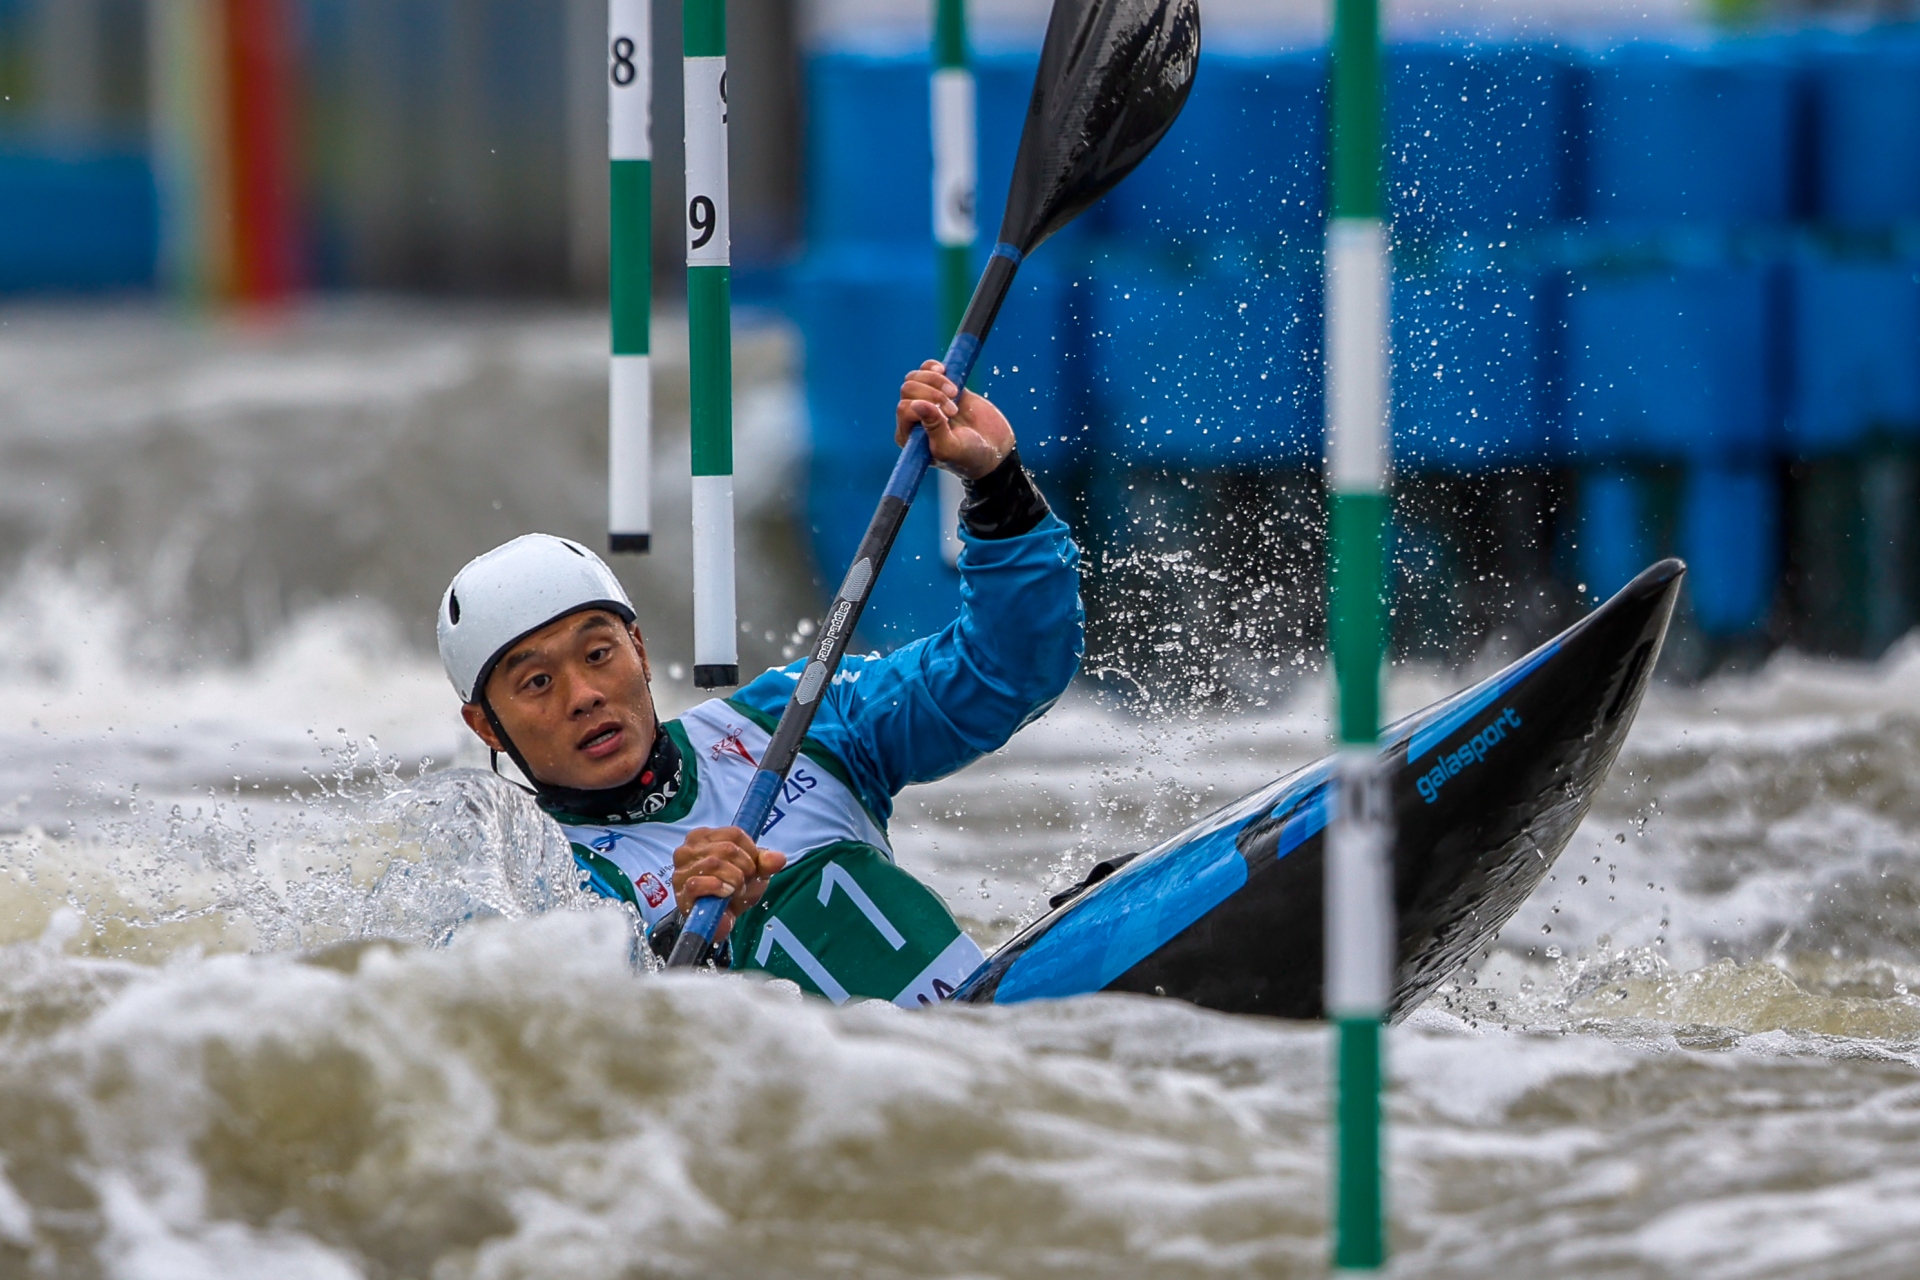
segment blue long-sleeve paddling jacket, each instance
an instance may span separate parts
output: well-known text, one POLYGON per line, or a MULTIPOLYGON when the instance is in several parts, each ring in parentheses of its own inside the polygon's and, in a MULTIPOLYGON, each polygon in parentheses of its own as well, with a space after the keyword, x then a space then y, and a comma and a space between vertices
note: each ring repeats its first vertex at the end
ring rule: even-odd
MULTIPOLYGON (((894 796, 905 786, 944 777, 1003 745, 1021 728, 1046 712, 1067 688, 1084 653, 1084 612, 1079 594, 1079 552, 1064 521, 1051 512, 1028 533, 1004 539, 982 540, 961 529, 961 613, 947 626, 886 655, 845 656, 824 697, 808 735, 841 761, 860 800, 881 823, 890 820, 894 796)), ((807 661, 803 658, 783 668, 769 670, 740 690, 732 700, 776 718, 786 704, 807 661)))

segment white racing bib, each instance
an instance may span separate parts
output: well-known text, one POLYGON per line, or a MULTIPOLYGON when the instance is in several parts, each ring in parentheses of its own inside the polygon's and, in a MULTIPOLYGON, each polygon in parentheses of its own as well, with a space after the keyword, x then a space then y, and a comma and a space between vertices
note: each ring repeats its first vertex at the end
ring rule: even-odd
MULTIPOLYGON (((985 958, 935 893, 893 864, 887 836, 848 785, 820 760, 801 754, 788 776, 760 845, 789 855, 789 869, 775 877, 762 904, 740 917, 733 934, 734 967, 765 970, 838 1003, 860 996, 884 999, 912 1009, 944 1000, 985 958)), ((683 752, 681 790, 658 804, 657 817, 624 824, 560 824, 608 892, 628 896, 604 868, 609 863, 631 883, 634 900, 650 928, 672 911, 672 855, 692 829, 728 826, 771 738, 767 731, 723 700, 710 700, 666 726, 683 752)))
MULTIPOLYGON (((677 818, 616 825, 561 823, 570 841, 615 865, 632 882, 640 912, 649 928, 672 911, 672 856, 692 829, 731 826, 739 803, 771 738, 765 730, 723 700, 713 698, 679 717, 686 771, 683 785, 696 791, 691 807, 677 818)), ((788 855, 790 863, 823 846, 846 839, 869 844, 892 856, 887 835, 850 788, 823 766, 802 753, 791 770, 759 845, 788 855)))

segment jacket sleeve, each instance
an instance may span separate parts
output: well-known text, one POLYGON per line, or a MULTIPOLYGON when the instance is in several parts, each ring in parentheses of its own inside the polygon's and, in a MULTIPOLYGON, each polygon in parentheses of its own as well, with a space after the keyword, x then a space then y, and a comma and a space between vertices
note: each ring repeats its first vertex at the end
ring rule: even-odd
MULTIPOLYGON (((942 778, 1005 744, 1016 731, 1048 710, 1069 685, 1084 652, 1084 614, 1079 595, 1079 552, 1065 524, 1051 512, 1028 533, 1006 539, 978 539, 962 529, 960 614, 949 626, 886 655, 846 656, 823 699, 810 736, 841 759, 870 810, 884 822, 892 815, 892 797, 906 785, 942 778)), ((770 670, 740 691, 739 700, 778 716, 806 664, 804 658, 782 669, 770 670)))

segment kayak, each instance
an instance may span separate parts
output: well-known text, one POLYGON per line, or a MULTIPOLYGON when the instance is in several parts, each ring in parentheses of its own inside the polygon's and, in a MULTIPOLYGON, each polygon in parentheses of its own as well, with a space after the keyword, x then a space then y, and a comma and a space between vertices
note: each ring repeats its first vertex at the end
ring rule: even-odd
MULTIPOLYGON (((1544 878, 1590 807, 1633 721, 1668 629, 1685 566, 1672 558, 1651 566, 1593 613, 1497 674, 1386 729, 1381 738, 1394 818, 1393 885, 1398 937, 1391 1017, 1402 1018, 1484 949, 1544 878)), ((1305 1019, 1322 1018, 1324 840, 1335 757, 1328 757, 1231 804, 1149 851, 1099 862, 1081 883, 1053 899, 1053 909, 997 950, 950 997, 955 1002, 1001 1004, 1110 991, 1166 996, 1227 1012, 1305 1019)))

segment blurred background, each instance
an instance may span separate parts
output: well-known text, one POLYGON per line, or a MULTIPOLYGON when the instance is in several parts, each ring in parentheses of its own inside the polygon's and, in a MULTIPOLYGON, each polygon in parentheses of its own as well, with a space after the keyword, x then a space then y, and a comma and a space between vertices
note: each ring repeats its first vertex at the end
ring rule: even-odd
MULTIPOLYGON (((123 601, 142 660, 178 665, 246 658, 314 609, 361 608, 420 648, 437 591, 464 558, 528 526, 604 541, 607 200, 603 0, 0 0, 0 568, 17 591, 56 581, 123 601)), ((1395 258, 1395 645, 1402 659, 1458 664, 1513 653, 1554 631, 1659 554, 1682 554, 1694 569, 1669 672, 1691 679, 1787 647, 1871 658, 1920 621, 1920 36, 1911 5, 1592 0, 1406 0, 1388 5, 1390 178, 1395 258)), ((1212 0, 1201 69, 1187 114, 1136 177, 1030 261, 976 384, 1010 411, 1027 458, 1087 545, 1091 678, 1149 703, 1257 704, 1318 665, 1321 623, 1320 316, 1325 5, 1212 0)), ((779 660, 849 556, 892 459, 888 412, 901 372, 944 345, 935 325, 925 7, 888 0, 731 0, 730 64, 744 663, 779 660)), ((681 253, 679 5, 655 0, 658 551, 620 567, 649 601, 657 650, 676 663, 689 651, 681 253)), ((978 0, 971 13, 979 90, 983 246, 1002 199, 1047 9, 1042 0, 978 0)), ((934 502, 921 502, 868 617, 867 640, 883 646, 941 624, 958 601, 934 502)))
MULTIPOLYGON (((0 1275, 634 1275, 639 1266, 769 1274, 1323 1276, 1321 1034, 1154 1001, 1092 1000, 970 1019, 840 1018, 748 985, 627 984, 628 941, 570 913, 478 931, 449 950, 334 947, 342 938, 421 938, 552 905, 554 832, 513 789, 444 765, 486 766, 433 654, 432 610, 464 560, 533 527, 605 546, 608 364, 605 0, 0 0, 0 1275), (718 1191, 751 1183, 753 1214, 731 1223, 718 1191), (311 963, 216 954, 305 950, 311 963)), ((1386 0, 1397 474, 1390 717, 1427 705, 1564 623, 1665 551, 1694 566, 1664 673, 1593 812, 1493 950, 1393 1037, 1396 1250, 1419 1276, 1909 1277, 1920 1204, 1920 532, 1920 34, 1911 5, 1854 0, 1386 0)), ((899 799, 889 840, 982 942, 1006 937, 1097 860, 1152 845, 1223 801, 1324 755, 1320 331, 1326 0, 1203 0, 1206 48, 1189 108, 1148 164, 1025 265, 980 372, 1087 551, 1088 678, 1000 753, 899 799)), ((881 489, 900 374, 937 350, 925 0, 730 0, 735 416, 743 668, 793 655, 881 489)), ((678 0, 655 0, 654 554, 614 558, 640 605, 663 706, 693 702, 678 0)), ((974 0, 982 210, 1000 203, 1046 14, 1046 0, 974 0)), ((864 641, 881 646, 952 617, 957 583, 928 491, 879 586, 864 641)))

